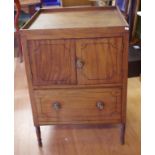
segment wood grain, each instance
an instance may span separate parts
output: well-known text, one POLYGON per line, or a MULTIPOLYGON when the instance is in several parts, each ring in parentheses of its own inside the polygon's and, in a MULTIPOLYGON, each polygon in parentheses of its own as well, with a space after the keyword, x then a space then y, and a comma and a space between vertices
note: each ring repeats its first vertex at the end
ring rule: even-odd
POLYGON ((55 12, 46 12, 42 12, 32 24, 32 25, 28 28, 32 30, 35 29, 53 29, 72 28, 86 28, 101 27, 120 26, 124 26, 125 22, 120 19, 116 10, 93 10, 89 11, 85 10, 86 11, 73 11, 55 12))
POLYGON ((83 67, 77 70, 78 82, 80 84, 96 84, 115 83, 121 83, 122 78, 121 73, 122 75, 122 68, 121 70, 122 64, 122 54, 123 48, 122 43, 122 39, 121 37, 117 37, 115 38, 107 38, 83 39, 79 40, 76 44, 77 52, 77 58, 81 59, 84 63, 83 67))
POLYGON ((110 27, 106 27, 104 28, 79 28, 61 29, 40 29, 32 30, 24 29, 20 30, 20 33, 22 37, 26 37, 28 41, 29 40, 35 40, 52 39, 73 39, 90 38, 102 38, 103 36, 106 37, 111 37, 111 34, 113 34, 113 37, 118 37, 122 36, 125 30, 125 28, 123 27, 114 27, 108 28, 110 27))
POLYGON ((74 42, 71 40, 44 40, 40 41, 36 40, 35 41, 31 40, 33 41, 28 41, 28 49, 30 62, 32 75, 33 85, 42 85, 61 84, 76 84, 76 79, 75 60, 75 53, 74 42))
POLYGON ((106 120, 106 123, 108 119, 110 124, 111 120, 116 120, 116 122, 120 122, 121 118, 121 89, 110 88, 104 89, 72 89, 68 90, 64 89, 58 90, 53 90, 35 91, 35 95, 37 106, 39 123, 43 124, 45 122, 50 124, 55 123, 64 124, 69 122, 72 124, 80 123, 85 122, 92 123, 90 122, 96 121, 102 123, 106 120), (98 101, 103 102, 103 109, 100 110, 97 106, 97 102, 100 102, 98 101), (59 103, 61 107, 59 109, 55 109, 52 105, 56 102, 57 102, 59 103))
POLYGON ((113 126, 113 128, 109 127, 105 127, 101 125, 73 125, 49 126, 41 127, 42 134, 43 146, 41 150, 37 144, 37 140, 34 127, 32 118, 30 102, 24 66, 23 63, 18 63, 17 60, 15 71, 15 114, 14 135, 15 139, 14 144, 15 155, 54 155, 140 155, 140 140, 141 132, 140 121, 141 117, 140 110, 140 82, 139 77, 133 78, 128 79, 128 98, 127 115, 126 138, 126 142, 124 146, 120 145, 119 140, 119 129, 113 126))
MULTIPOLYGON (((43 15, 48 15, 52 16, 53 23, 49 24, 49 30, 43 26, 41 31, 37 27, 33 29, 22 30, 22 38, 24 53, 26 70, 33 113, 34 124, 39 128, 40 125, 61 124, 66 124, 99 123, 106 124, 113 123, 121 124, 122 128, 121 137, 121 142, 124 143, 126 115, 127 71, 128 39, 128 30, 125 28, 126 24, 122 18, 118 10, 113 8, 101 10, 103 8, 81 8, 69 9, 48 9, 40 12, 36 17, 34 16, 28 25, 33 27, 39 17, 43 15), (113 13, 116 13, 117 18, 121 24, 118 23, 110 18, 113 13), (72 19, 74 12, 77 17, 77 22, 72 19), (49 89, 52 85, 59 86, 54 89, 49 89), (58 27, 52 27, 54 22, 58 27), (94 12, 97 16, 97 22, 95 19, 94 12), (80 89, 79 85, 86 86, 80 89), (104 23, 100 22, 102 16, 104 23), (110 84, 112 85, 108 88, 106 84, 110 84), (71 17, 72 22, 67 17, 71 17), (94 31, 90 37, 90 35, 92 30, 94 31), (74 89, 70 86, 74 84, 74 89), (98 87, 99 83, 103 85, 98 87), (119 87, 115 85, 120 83, 119 87), (84 23, 80 23, 80 21, 84 21, 84 23), (73 25, 77 25, 76 29, 73 25), (92 88, 93 84, 96 88, 92 88), (57 39, 53 37, 56 35, 57 39), (105 103, 105 110, 103 107, 105 103), (67 24, 66 21, 70 21, 67 24)), ((40 23, 39 25, 46 24, 46 21, 40 23)), ((46 16, 43 17, 45 20, 46 16)))
POLYGON ((127 107, 126 109, 127 103, 126 105, 127 99, 127 86, 128 70, 128 56, 129 40, 129 35, 127 31, 125 34, 124 32, 123 41, 124 50, 123 53, 123 63, 122 67, 123 65, 122 73, 123 77, 122 84, 123 82, 122 91, 122 122, 125 123, 126 121, 126 113, 127 113, 126 111, 127 107))

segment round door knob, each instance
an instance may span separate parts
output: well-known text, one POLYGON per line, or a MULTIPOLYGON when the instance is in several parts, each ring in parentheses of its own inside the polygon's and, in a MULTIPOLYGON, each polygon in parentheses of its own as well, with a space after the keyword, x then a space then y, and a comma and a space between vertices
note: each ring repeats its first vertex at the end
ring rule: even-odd
POLYGON ((99 110, 103 110, 104 108, 104 102, 102 101, 97 101, 96 106, 99 110))
POLYGON ((76 64, 77 68, 81 69, 82 67, 83 69, 84 64, 85 64, 83 60, 78 58, 76 64))
POLYGON ((59 102, 54 102, 52 105, 52 107, 56 110, 60 110, 61 108, 61 103, 59 102))

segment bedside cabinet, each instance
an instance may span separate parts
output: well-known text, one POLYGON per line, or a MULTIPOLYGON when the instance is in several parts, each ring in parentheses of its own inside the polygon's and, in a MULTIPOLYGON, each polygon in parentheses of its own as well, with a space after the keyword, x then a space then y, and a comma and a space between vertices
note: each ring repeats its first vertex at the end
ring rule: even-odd
POLYGON ((42 146, 41 137, 40 126, 44 125, 61 124, 120 124, 121 130, 121 143, 124 143, 125 130, 126 108, 127 84, 128 44, 128 25, 119 11, 116 7, 79 7, 74 8, 63 8, 43 9, 39 10, 23 28, 20 32, 22 40, 23 51, 30 96, 34 123, 36 130, 39 145, 42 146))

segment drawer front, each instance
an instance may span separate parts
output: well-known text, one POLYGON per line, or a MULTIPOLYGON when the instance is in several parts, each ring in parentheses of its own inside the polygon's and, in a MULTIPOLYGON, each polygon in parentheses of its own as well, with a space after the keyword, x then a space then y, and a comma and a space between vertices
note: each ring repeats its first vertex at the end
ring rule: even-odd
POLYGON ((65 123, 94 122, 108 122, 116 120, 116 121, 120 121, 121 119, 121 90, 119 89, 112 89, 108 88, 110 89, 77 89, 57 90, 53 90, 35 91, 35 96, 37 108, 39 122, 52 123, 65 123))
POLYGON ((75 58, 75 51, 74 42, 71 40, 30 40, 28 43, 28 47, 31 70, 32 78, 33 85, 40 85, 38 86, 61 84, 75 84, 76 82, 75 58))
POLYGON ((122 38, 120 37, 114 37, 114 38, 84 39, 79 40, 76 42, 76 46, 77 52, 76 50, 77 58, 77 68, 78 83, 81 84, 94 84, 121 83, 122 77, 122 52, 123 48, 122 43, 122 38))

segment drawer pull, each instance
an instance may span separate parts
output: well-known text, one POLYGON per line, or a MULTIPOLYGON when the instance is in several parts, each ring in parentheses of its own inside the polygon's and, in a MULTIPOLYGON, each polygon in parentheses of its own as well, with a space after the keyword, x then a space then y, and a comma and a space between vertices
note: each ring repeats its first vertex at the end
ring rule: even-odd
POLYGON ((103 110, 104 108, 104 102, 102 101, 98 101, 96 104, 96 105, 99 110, 103 110))
POLYGON ((60 110, 61 108, 61 103, 57 102, 54 102, 52 105, 52 107, 56 110, 60 110))
POLYGON ((83 68, 84 64, 85 64, 83 60, 79 58, 78 57, 76 64, 77 68, 79 69, 83 68))

